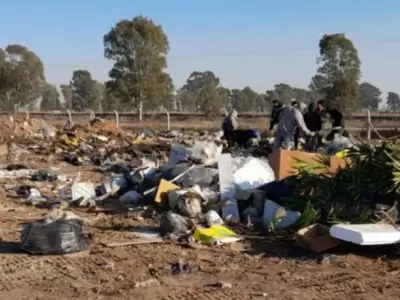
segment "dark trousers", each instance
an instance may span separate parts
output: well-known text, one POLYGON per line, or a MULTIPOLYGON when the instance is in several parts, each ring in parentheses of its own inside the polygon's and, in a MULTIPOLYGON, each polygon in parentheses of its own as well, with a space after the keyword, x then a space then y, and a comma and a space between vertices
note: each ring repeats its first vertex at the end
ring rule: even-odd
POLYGON ((294 149, 297 150, 298 148, 299 141, 300 135, 300 130, 301 129, 297 128, 294 134, 294 149))
POLYGON ((228 145, 228 147, 233 147, 235 144, 235 135, 234 131, 224 131, 224 137, 227 141, 228 145))
POLYGON ((343 130, 344 129, 332 129, 330 133, 326 136, 326 140, 328 141, 332 141, 334 139, 334 135, 337 134, 342 134, 343 130))

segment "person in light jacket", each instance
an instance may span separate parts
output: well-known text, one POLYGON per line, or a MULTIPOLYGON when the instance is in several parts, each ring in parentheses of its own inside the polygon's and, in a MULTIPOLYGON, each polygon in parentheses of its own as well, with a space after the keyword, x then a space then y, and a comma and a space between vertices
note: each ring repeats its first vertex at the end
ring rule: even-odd
POLYGON ((291 150, 295 148, 295 137, 296 129, 299 127, 304 134, 308 136, 314 136, 314 133, 309 130, 306 125, 302 114, 299 109, 292 106, 288 106, 283 109, 277 129, 275 141, 274 150, 281 148, 288 150, 291 150))
POLYGON ((234 146, 235 142, 235 130, 237 130, 239 126, 238 119, 238 114, 236 110, 232 110, 227 117, 225 117, 223 122, 222 125, 222 129, 224 133, 224 137, 227 141, 228 142, 228 146, 230 147, 234 146))

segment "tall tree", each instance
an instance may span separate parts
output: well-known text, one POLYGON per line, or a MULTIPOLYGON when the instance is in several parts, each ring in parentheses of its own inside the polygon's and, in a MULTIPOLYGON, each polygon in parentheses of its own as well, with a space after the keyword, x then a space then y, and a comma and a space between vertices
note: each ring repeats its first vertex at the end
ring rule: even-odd
POLYGON ((130 20, 120 20, 104 37, 105 57, 110 60, 114 61, 113 67, 109 73, 111 80, 106 83, 106 88, 118 98, 120 98, 121 105, 137 110, 147 105, 152 106, 153 103, 162 99, 169 99, 168 95, 172 94, 173 88, 172 81, 168 73, 165 72, 167 65, 166 57, 169 51, 169 44, 167 36, 161 26, 155 24, 151 19, 142 16, 138 16, 130 20))
POLYGON ((246 86, 242 91, 243 93, 246 97, 246 101, 247 102, 243 103, 242 111, 247 112, 255 111, 256 109, 256 103, 258 95, 258 93, 253 90, 248 86, 246 86))
POLYGON ((283 83, 279 83, 274 86, 274 88, 279 97, 279 99, 282 103, 287 105, 291 103, 295 96, 292 88, 290 85, 283 83))
POLYGON ((257 98, 256 99, 256 111, 264 112, 267 111, 271 110, 272 104, 273 103, 269 101, 269 99, 266 94, 258 94, 257 98))
POLYGON ((379 104, 381 101, 381 91, 375 86, 367 82, 363 82, 359 87, 358 100, 358 107, 364 109, 374 110, 378 110, 379 106, 379 104))
POLYGON ((392 111, 399 111, 400 109, 400 97, 397 93, 393 92, 388 92, 387 100, 387 104, 388 108, 392 111))
POLYGON ((247 96, 243 91, 243 90, 238 89, 234 89, 231 91, 230 106, 239 112, 245 112, 246 110, 247 100, 248 102, 247 96))
POLYGON ((179 91, 181 103, 185 110, 193 111, 197 111, 205 113, 212 113, 217 111, 220 112, 221 108, 225 105, 227 93, 225 89, 220 86, 220 81, 218 77, 216 77, 214 73, 210 71, 199 72, 199 70, 191 73, 184 86, 179 91))
POLYGON ((350 40, 343 34, 334 34, 330 35, 324 35, 319 42, 319 52, 320 56, 318 60, 319 67, 317 73, 323 77, 325 86, 322 90, 326 96, 330 104, 341 109, 350 109, 355 107, 358 93, 359 81, 361 74, 360 68, 361 62, 358 56, 358 52, 351 40, 350 40))
POLYGON ((41 110, 47 110, 45 111, 56 110, 60 110, 62 107, 60 100, 60 95, 55 85, 53 85, 46 83, 43 88, 43 90, 41 102, 40 106, 41 110))
POLYGON ((313 101, 317 101, 322 99, 326 97, 324 90, 326 86, 327 85, 325 76, 324 76, 320 74, 316 74, 316 75, 312 77, 309 87, 308 87, 311 93, 311 98, 313 101))
POLYGON ((94 81, 89 71, 85 70, 77 70, 73 72, 72 79, 70 84, 72 91, 72 109, 78 111, 84 111, 85 109, 89 109, 98 110, 101 102, 98 86, 98 82, 94 81))
POLYGON ((61 93, 64 99, 65 104, 65 108, 71 110, 72 108, 72 87, 69 85, 68 85, 62 84, 64 85, 60 85, 60 87, 61 93))
POLYGON ((0 49, 0 105, 2 109, 13 109, 15 104, 22 106, 30 105, 36 102, 42 94, 42 90, 45 83, 44 68, 42 61, 40 59, 35 53, 24 46, 20 45, 9 45, 4 50, 0 49))
POLYGON ((301 88, 292 88, 293 92, 294 98, 297 102, 302 103, 308 104, 309 103, 313 100, 312 93, 308 90, 301 88))

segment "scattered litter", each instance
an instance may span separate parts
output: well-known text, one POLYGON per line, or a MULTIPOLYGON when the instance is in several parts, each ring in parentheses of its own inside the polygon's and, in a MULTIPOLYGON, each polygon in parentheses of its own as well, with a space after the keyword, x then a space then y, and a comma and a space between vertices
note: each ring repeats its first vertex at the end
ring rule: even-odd
POLYGON ((232 222, 239 222, 240 218, 238 209, 237 202, 235 195, 236 194, 233 173, 233 167, 232 158, 230 154, 221 154, 218 159, 218 165, 220 185, 220 193, 221 201, 223 201, 222 208, 222 217, 225 221, 232 222))
POLYGON ((189 226, 185 218, 178 214, 177 214, 170 211, 168 212, 163 214, 160 219, 160 232, 164 233, 165 234, 171 233, 177 236, 186 235, 189 231, 189 226))
POLYGON ((135 284, 135 288, 146 288, 154 286, 159 286, 160 284, 160 283, 157 279, 151 278, 151 279, 144 281, 140 282, 136 282, 135 284))
POLYGON ((296 233, 295 237, 297 244, 300 246, 317 253, 322 252, 340 245, 340 241, 330 236, 329 231, 329 227, 325 226, 321 224, 314 224, 300 230, 296 233))
POLYGON ((270 200, 266 200, 264 205, 263 224, 264 228, 269 229, 283 229, 291 227, 293 225, 300 219, 301 215, 299 212, 288 210, 274 202, 270 200))
POLYGON ((49 223, 45 222, 36 222, 25 225, 21 234, 21 249, 32 254, 50 255, 65 254, 79 252, 89 249, 91 242, 88 236, 83 233, 83 220, 71 219, 69 220, 58 220, 49 223))
POLYGON ((197 228, 193 235, 196 241, 204 244, 217 245, 233 243, 241 240, 241 237, 237 236, 234 232, 230 230, 226 227, 221 225, 214 225, 209 228, 197 228))
POLYGON ((400 231, 395 227, 391 225, 387 224, 338 224, 330 227, 330 235, 335 238, 345 241, 360 245, 380 245, 395 244, 400 241, 400 231))
POLYGON ((171 265, 171 274, 174 275, 179 275, 190 274, 195 273, 199 271, 199 266, 190 264, 181 260, 180 261, 171 265))
POLYGON ((205 214, 205 218, 208 225, 210 227, 214 225, 223 225, 224 223, 222 219, 219 214, 215 211, 214 210, 210 210, 205 214))

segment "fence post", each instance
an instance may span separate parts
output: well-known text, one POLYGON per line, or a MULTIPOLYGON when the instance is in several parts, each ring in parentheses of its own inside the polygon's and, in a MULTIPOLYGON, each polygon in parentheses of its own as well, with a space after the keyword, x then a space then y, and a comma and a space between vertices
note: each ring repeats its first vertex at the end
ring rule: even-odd
POLYGON ((25 112, 26 120, 29 120, 30 119, 30 115, 28 110, 26 108, 25 112))
POLYGON ((94 120, 95 118, 95 113, 92 109, 90 112, 90 116, 88 117, 90 117, 90 121, 94 120))
POLYGON ((371 140, 371 130, 372 126, 371 119, 370 110, 367 110, 367 140, 371 140))
POLYGON ((170 130, 170 116, 169 111, 165 108, 163 109, 165 110, 167 117, 167 130, 170 130))
POLYGON ((68 115, 68 120, 66 125, 68 129, 71 129, 73 125, 72 120, 72 116, 70 110, 66 110, 68 115))
POLYGON ((118 110, 114 110, 115 116, 115 122, 117 127, 119 127, 119 115, 117 111, 118 110))
POLYGON ((143 116, 143 101, 141 100, 139 104, 139 121, 142 122, 143 116))

